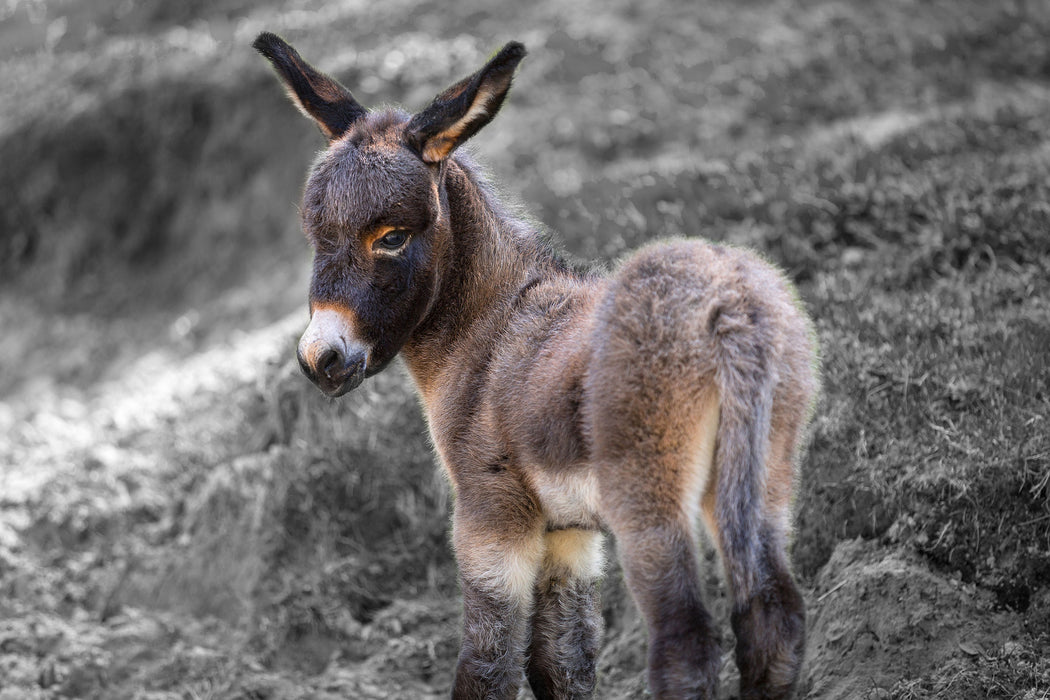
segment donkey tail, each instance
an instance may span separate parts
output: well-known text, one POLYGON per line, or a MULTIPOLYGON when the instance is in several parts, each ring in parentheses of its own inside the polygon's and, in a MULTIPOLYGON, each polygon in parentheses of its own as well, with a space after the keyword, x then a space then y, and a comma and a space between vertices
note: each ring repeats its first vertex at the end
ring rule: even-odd
POLYGON ((720 394, 720 418, 714 462, 716 471, 714 518, 732 600, 730 620, 737 640, 736 653, 742 698, 788 698, 799 677, 805 646, 805 603, 791 575, 785 551, 787 525, 770 498, 769 479, 791 478, 782 472, 771 473, 770 460, 774 402, 785 345, 776 339, 774 307, 751 303, 745 297, 732 304, 718 305, 708 324, 715 339, 715 375, 720 394))
POLYGON ((767 538, 778 536, 766 526, 767 459, 770 439, 774 392, 777 381, 776 349, 769 326, 772 319, 764 318, 762 307, 738 299, 736 303, 718 305, 713 309, 708 325, 716 342, 715 376, 720 396, 720 420, 714 459, 717 477, 714 519, 717 525, 719 544, 733 596, 738 605, 749 599, 759 588, 769 572, 765 571, 770 544, 767 538))

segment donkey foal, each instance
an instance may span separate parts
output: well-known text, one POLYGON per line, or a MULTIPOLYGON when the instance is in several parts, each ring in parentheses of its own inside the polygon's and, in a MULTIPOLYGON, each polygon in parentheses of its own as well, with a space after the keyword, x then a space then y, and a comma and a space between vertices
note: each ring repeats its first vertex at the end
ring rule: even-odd
POLYGON ((817 387, 814 335, 789 283, 773 268, 747 252, 694 239, 647 246, 630 257, 610 277, 575 269, 560 260, 532 228, 502 207, 472 161, 454 151, 494 117, 506 95, 525 47, 510 42, 476 73, 448 88, 415 116, 393 109, 369 112, 338 82, 310 67, 283 39, 265 32, 255 42, 302 111, 315 120, 330 142, 311 170, 302 204, 303 229, 316 251, 310 293, 311 321, 297 349, 302 370, 330 397, 342 396, 401 355, 418 389, 435 446, 455 492, 453 535, 464 601, 462 645, 452 695, 457 698, 513 698, 525 673, 537 698, 590 698, 602 628, 596 585, 603 569, 602 529, 615 535, 628 585, 648 625, 649 685, 657 698, 714 698, 720 654, 701 595, 696 526, 701 519, 722 555, 733 603, 732 617, 742 698, 787 698, 797 681, 804 647, 804 607, 785 554, 798 450, 817 387))

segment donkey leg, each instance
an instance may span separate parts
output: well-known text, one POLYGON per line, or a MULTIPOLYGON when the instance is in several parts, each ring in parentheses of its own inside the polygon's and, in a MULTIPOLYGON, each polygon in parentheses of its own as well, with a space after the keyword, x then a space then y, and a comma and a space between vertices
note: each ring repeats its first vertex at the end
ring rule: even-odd
MULTIPOLYGON (((502 700, 516 697, 522 680, 535 582, 543 556, 543 523, 538 517, 528 517, 519 509, 520 520, 508 519, 507 515, 515 511, 497 507, 487 512, 494 516, 499 513, 503 518, 487 517, 476 509, 472 513, 457 502, 453 523, 453 539, 459 567, 464 604, 462 641, 452 696, 459 700, 502 700)), ((464 501, 462 491, 456 501, 464 501)))
POLYGON ((622 527, 613 526, 628 586, 648 625, 648 669, 650 690, 653 696, 662 700, 679 699, 715 699, 721 654, 711 617, 702 602, 698 564, 699 560, 692 528, 678 520, 658 521, 651 513, 648 522, 642 520, 628 521, 622 527))
POLYGON ((741 535, 717 526, 710 508, 711 500, 704 499, 705 521, 722 553, 733 606, 730 620, 736 639, 736 659, 740 674, 740 700, 778 700, 791 697, 801 669, 805 645, 805 608, 802 596, 791 574, 786 550, 787 532, 786 504, 783 513, 774 513, 757 524, 757 550, 748 564, 749 575, 741 575, 742 562, 735 561, 732 553, 742 551, 730 542, 741 535))
MULTIPOLYGON (((699 565, 697 520, 702 495, 710 480, 719 414, 716 394, 712 391, 699 398, 689 391, 678 391, 685 383, 670 384, 654 403, 632 401, 620 396, 605 397, 602 386, 592 389, 604 410, 594 412, 596 459, 599 465, 600 513, 616 538, 627 585, 647 624, 649 688, 656 699, 716 698, 721 652, 711 617, 703 604, 699 565)), ((625 378, 632 367, 622 367, 625 378)))
POLYGON ((595 687, 595 664, 603 629, 598 592, 598 581, 603 568, 602 535, 597 531, 577 529, 549 531, 545 538, 545 553, 536 587, 527 673, 529 682, 537 700, 563 700, 591 698, 595 687))
POLYGON ((740 676, 741 700, 777 700, 791 696, 800 673, 805 647, 805 612, 803 598, 792 577, 781 547, 770 544, 763 555, 767 574, 755 590, 744 592, 733 591, 734 608, 731 614, 731 622, 736 639, 736 655, 740 676))

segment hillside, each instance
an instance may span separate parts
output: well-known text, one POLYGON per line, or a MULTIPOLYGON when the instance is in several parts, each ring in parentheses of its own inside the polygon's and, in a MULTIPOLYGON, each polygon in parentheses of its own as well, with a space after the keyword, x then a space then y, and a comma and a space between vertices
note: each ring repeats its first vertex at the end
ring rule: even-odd
MULTIPOLYGON (((337 402, 324 399, 298 372, 293 349, 305 324, 310 251, 298 229, 297 200, 308 165, 324 139, 289 103, 251 42, 262 29, 280 33, 369 105, 397 102, 415 110, 511 38, 530 49, 502 114, 471 143, 495 181, 573 255, 607 262, 656 237, 693 234, 755 248, 788 271, 816 322, 823 352, 824 392, 803 466, 793 558, 807 599, 809 640, 800 698, 1046 698, 1050 692, 1050 246, 1050 5, 1040 2, 795 0, 521 3, 493 12, 479 2, 258 2, 114 3, 43 0, 0 7, 0 550, 0 698, 445 698, 458 648, 458 594, 447 536, 450 499, 404 371, 397 365, 337 402)), ((598 698, 641 698, 644 686, 644 628, 613 564, 603 585, 606 631, 598 698)), ((735 696, 728 613, 716 558, 707 551, 706 591, 726 648, 722 698, 735 696)))

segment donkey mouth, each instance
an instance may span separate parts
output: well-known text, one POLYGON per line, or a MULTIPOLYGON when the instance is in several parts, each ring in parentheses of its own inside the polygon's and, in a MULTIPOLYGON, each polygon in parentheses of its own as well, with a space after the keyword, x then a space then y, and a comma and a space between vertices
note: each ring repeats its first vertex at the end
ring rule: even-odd
POLYGON ((364 359, 355 365, 351 365, 331 374, 324 372, 318 377, 316 382, 321 391, 331 398, 338 398, 358 387, 363 381, 366 375, 364 359))
POLYGON ((348 393, 359 386, 363 381, 365 377, 365 373, 361 371, 349 377, 340 384, 336 385, 320 381, 316 383, 323 393, 331 398, 338 398, 348 393))
POLYGON ((330 348, 321 354, 315 366, 311 365, 299 352, 298 357, 300 366, 304 374, 326 395, 332 398, 337 398, 358 387, 366 376, 367 357, 363 354, 358 356, 347 356, 335 349, 330 348))

